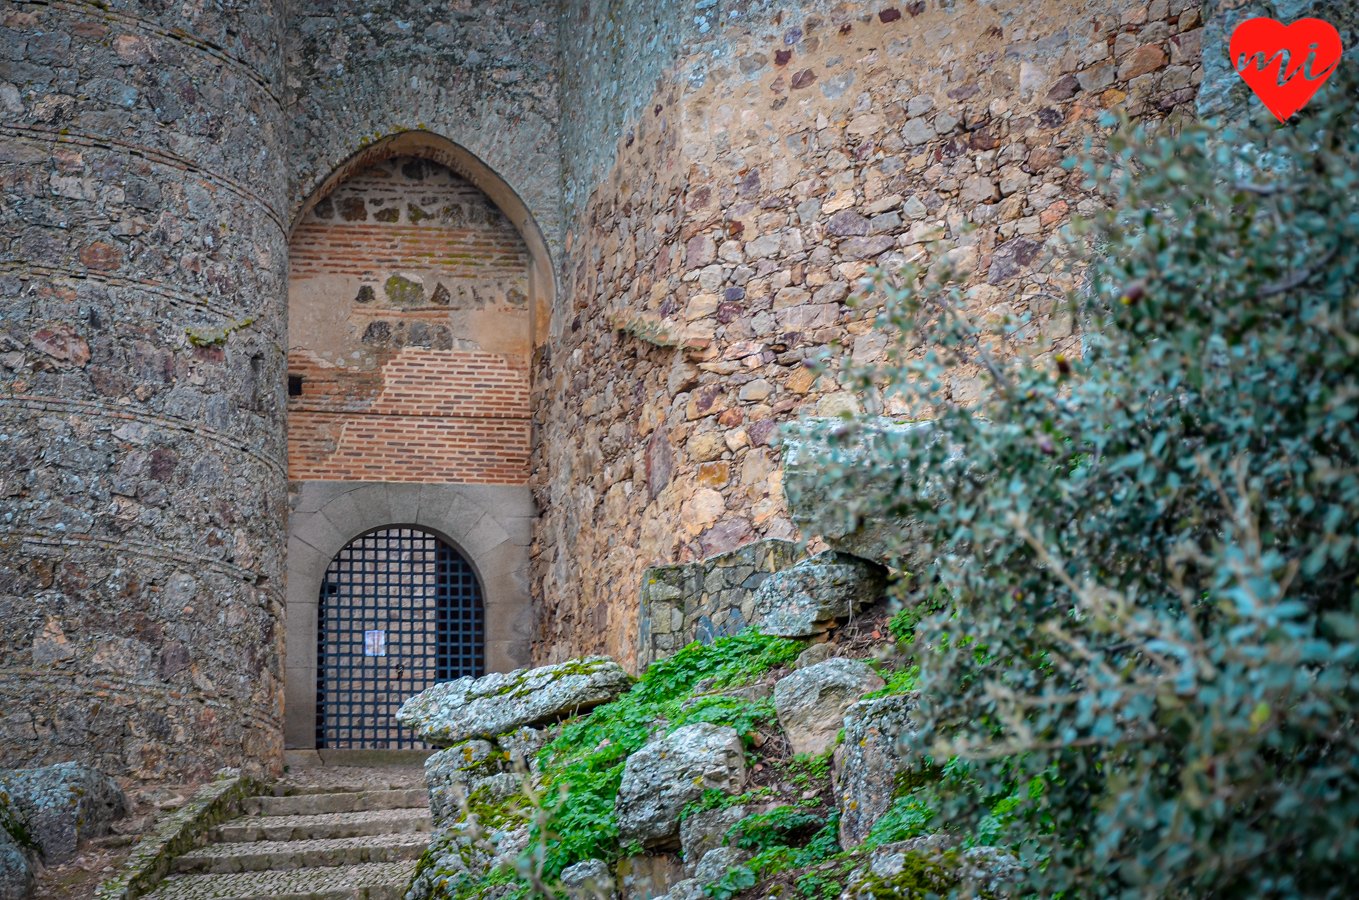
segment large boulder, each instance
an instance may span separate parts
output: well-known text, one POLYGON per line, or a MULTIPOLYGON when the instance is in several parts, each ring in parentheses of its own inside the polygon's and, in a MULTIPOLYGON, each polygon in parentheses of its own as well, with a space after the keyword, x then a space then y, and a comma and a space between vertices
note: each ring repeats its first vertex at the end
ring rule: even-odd
POLYGON ((788 637, 810 637, 827 631, 837 622, 882 599, 886 589, 887 570, 881 565, 848 554, 826 551, 766 578, 754 594, 752 624, 766 634, 788 637))
POLYGON ((444 748, 474 738, 491 739, 521 727, 547 724, 610 701, 629 689, 633 680, 622 667, 608 657, 594 656, 549 666, 488 675, 481 678, 465 677, 437 685, 407 700, 396 714, 399 721, 414 731, 420 740, 444 748))
POLYGON ((891 805, 897 776, 911 767, 902 747, 903 739, 913 736, 916 726, 913 717, 918 706, 918 691, 857 702, 847 709, 844 718, 845 737, 842 757, 836 770, 837 805, 840 811, 840 844, 848 850, 861 844, 874 824, 891 805))
POLYGON ((832 658, 794 672, 778 681, 774 689, 774 704, 780 725, 788 736, 795 754, 821 754, 833 747, 844 720, 845 710, 866 694, 884 687, 885 683, 863 660, 832 658))
POLYGON ((933 439, 934 432, 931 422, 899 422, 887 417, 881 417, 860 424, 848 442, 835 438, 846 429, 843 419, 809 418, 795 427, 799 433, 784 438, 781 444, 784 476, 783 485, 791 518, 804 533, 819 535, 833 549, 919 572, 933 557, 920 525, 913 519, 890 517, 866 500, 891 488, 902 476, 900 465, 905 445, 933 439), (852 477, 838 477, 838 473, 852 473, 852 477))
POLYGON ((28 833, 41 850, 43 862, 48 865, 59 865, 75 858, 79 840, 107 835, 113 822, 128 813, 127 800, 120 786, 112 779, 88 765, 71 762, 41 768, 0 771, 0 789, 7 793, 26 820, 28 833))
POLYGON ((664 737, 652 741, 627 758, 615 805, 615 814, 623 841, 636 840, 649 847, 672 847, 678 843, 681 810, 690 802, 699 799, 706 790, 715 789, 731 794, 739 794, 745 784, 746 770, 744 750, 737 732, 729 727, 700 723, 682 727, 664 737))

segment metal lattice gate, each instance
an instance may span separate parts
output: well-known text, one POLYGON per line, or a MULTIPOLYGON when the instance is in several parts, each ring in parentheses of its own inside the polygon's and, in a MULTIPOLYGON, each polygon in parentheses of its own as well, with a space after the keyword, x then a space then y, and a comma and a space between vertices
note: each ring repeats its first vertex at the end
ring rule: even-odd
POLYGON ((438 682, 484 674, 484 616, 480 585, 467 561, 435 535, 418 529, 391 527, 356 538, 332 560, 323 581, 318 606, 318 657, 317 748, 424 748, 422 744, 394 716, 403 701, 438 682))

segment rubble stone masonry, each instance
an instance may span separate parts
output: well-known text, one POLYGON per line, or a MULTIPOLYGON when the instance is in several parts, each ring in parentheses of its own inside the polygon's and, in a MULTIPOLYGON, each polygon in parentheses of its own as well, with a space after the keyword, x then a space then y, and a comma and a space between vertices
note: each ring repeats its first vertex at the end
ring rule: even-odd
POLYGON ((202 778, 224 766, 281 770, 283 556, 286 478, 284 390, 288 221, 281 90, 282 20, 270 0, 170 4, 122 0, 111 3, 0 3, 0 524, 0 768, 77 759, 140 778, 202 778))
MULTIPOLYGON (((873 269, 945 264, 965 277, 969 316, 1028 321, 994 351, 1043 357, 1080 339, 1059 301, 1083 278, 1065 226, 1106 201, 1064 162, 1106 141, 1102 115, 1123 112, 1152 128, 1172 128, 1190 114, 1238 109, 1244 90, 1224 58, 1229 27, 1259 4, 1227 0, 1205 17, 1196 0, 562 0, 299 0, 284 10, 272 0, 45 2, 0 2, 0 768, 81 759, 112 774, 185 781, 237 764, 276 772, 281 764, 285 683, 291 745, 314 743, 318 589, 333 554, 364 529, 425 522, 464 551, 486 588, 488 661, 501 668, 603 651, 632 669, 688 638, 740 627, 743 584, 699 591, 692 565, 695 602, 653 592, 670 630, 645 630, 638 614, 645 568, 760 555, 755 540, 800 538, 784 501, 778 434, 790 420, 866 406, 838 381, 848 360, 874 362, 886 349, 861 283, 873 269), (805 362, 824 355, 832 371, 818 378, 805 362)), ((952 402, 979 397, 978 373, 961 365, 949 373, 952 402)), ((1340 0, 1290 0, 1287 10, 1346 8, 1340 0)))
MULTIPOLYGON (((780 424, 807 414, 829 415, 861 405, 834 377, 844 360, 874 361, 886 342, 872 327, 874 304, 848 305, 871 268, 943 260, 967 278, 968 313, 983 318, 1030 316, 1005 352, 1049 352, 1077 339, 1057 302, 1080 276, 1060 251, 1062 226, 1103 202, 1063 161, 1104 139, 1099 117, 1120 110, 1151 124, 1190 113, 1202 73, 1200 12, 1193 0, 963 3, 928 2, 723 4, 720 14, 690 16, 688 32, 629 44, 616 36, 607 12, 577 6, 562 19, 565 45, 593 68, 654 76, 644 101, 620 127, 612 166, 604 168, 597 146, 581 153, 567 179, 568 229, 550 351, 540 355, 534 381, 536 439, 531 477, 541 514, 535 545, 534 594, 542 599, 537 657, 547 663, 585 652, 607 652, 633 667, 638 657, 638 598, 645 567, 699 560, 760 538, 795 538, 783 498, 776 442, 780 424), (832 358, 832 373, 817 379, 803 363, 824 353, 832 358), (657 60, 656 46, 678 45, 673 61, 657 60)), ((584 113, 563 135, 565 158, 608 132, 609 115, 584 113)), ((961 366, 950 377, 951 400, 965 404, 979 395, 978 373, 961 366)), ((589 107, 588 84, 564 81, 563 108, 589 107)))

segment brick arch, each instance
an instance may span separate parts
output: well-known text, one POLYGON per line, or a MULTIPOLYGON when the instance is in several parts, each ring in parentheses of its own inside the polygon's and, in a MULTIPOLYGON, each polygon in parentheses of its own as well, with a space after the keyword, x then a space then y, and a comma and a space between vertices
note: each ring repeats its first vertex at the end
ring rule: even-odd
POLYGON ((518 231, 530 253, 529 280, 530 331, 535 347, 545 343, 557 293, 550 247, 530 207, 511 184, 472 151, 439 134, 423 130, 408 130, 394 133, 368 144, 338 164, 324 177, 317 176, 312 179, 313 188, 296 209, 290 228, 290 239, 307 214, 346 180, 374 164, 394 157, 413 156, 427 159, 447 167, 483 192, 505 215, 518 231))
POLYGON ((434 532, 462 555, 481 581, 485 611, 487 672, 506 671, 529 664, 533 624, 528 577, 528 557, 533 506, 528 494, 485 485, 328 482, 307 484, 293 498, 289 524, 287 599, 287 641, 285 738, 288 749, 308 749, 315 746, 318 597, 327 566, 335 556, 357 536, 387 526, 406 525, 434 532))

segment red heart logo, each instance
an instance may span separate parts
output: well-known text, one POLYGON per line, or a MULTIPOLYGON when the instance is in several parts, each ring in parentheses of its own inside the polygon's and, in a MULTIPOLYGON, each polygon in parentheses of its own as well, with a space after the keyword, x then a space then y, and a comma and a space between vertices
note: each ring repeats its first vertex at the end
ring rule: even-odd
POLYGON ((1331 24, 1316 18, 1301 19, 1287 26, 1272 18, 1263 17, 1246 20, 1237 26, 1230 39, 1229 52, 1233 67, 1281 123, 1307 103, 1335 69, 1342 53, 1341 37, 1331 24))

